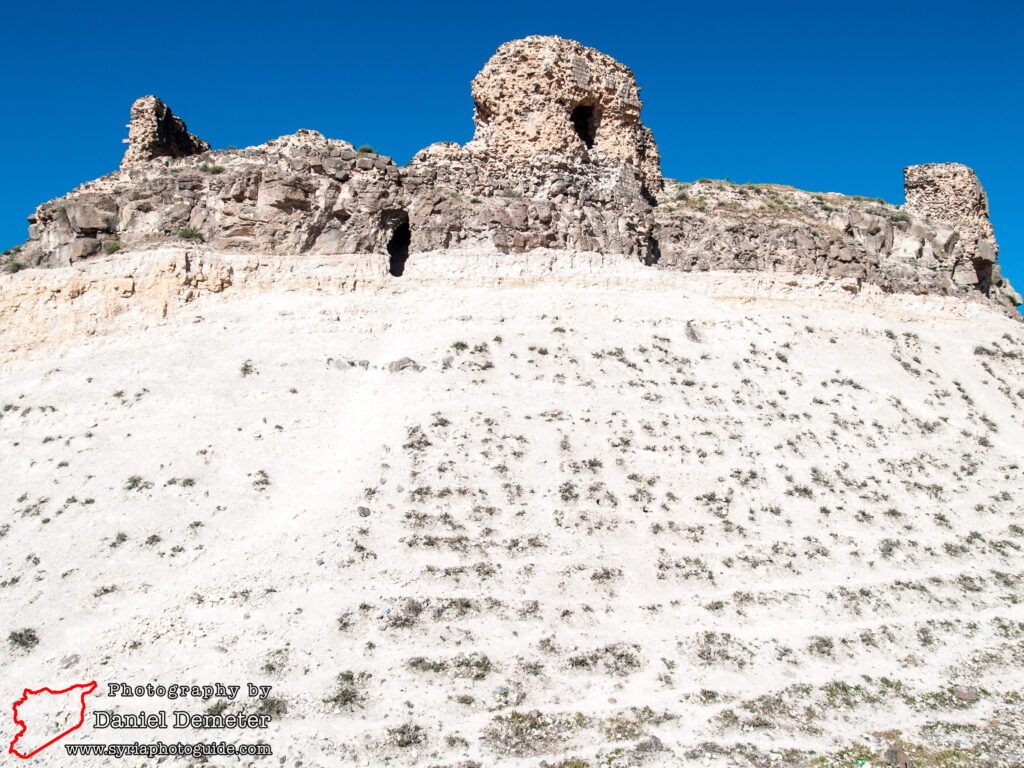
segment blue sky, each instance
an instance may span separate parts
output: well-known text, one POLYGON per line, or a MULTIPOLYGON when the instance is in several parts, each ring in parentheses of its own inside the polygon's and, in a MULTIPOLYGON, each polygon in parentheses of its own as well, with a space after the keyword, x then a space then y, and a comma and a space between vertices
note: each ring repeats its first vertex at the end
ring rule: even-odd
POLYGON ((0 142, 6 151, 0 187, 0 249, 27 238, 25 218, 38 204, 118 167, 131 102, 154 92, 215 148, 251 145, 306 127, 379 150, 402 164, 421 147, 440 140, 468 141, 473 132, 469 82, 501 42, 531 34, 558 34, 600 49, 632 67, 642 88, 643 118, 659 142, 665 175, 689 181, 701 177, 791 184, 803 189, 880 196, 893 203, 903 202, 902 167, 912 163, 957 161, 975 168, 988 193, 1004 273, 1024 291, 1024 131, 1024 9, 1012 2, 756 2, 701 3, 571 2, 346 4, 313 2, 225 4, 206 2, 84 4, 56 0, 38 11, 23 3, 6 5, 0 36, 0 101, 4 106, 0 142))

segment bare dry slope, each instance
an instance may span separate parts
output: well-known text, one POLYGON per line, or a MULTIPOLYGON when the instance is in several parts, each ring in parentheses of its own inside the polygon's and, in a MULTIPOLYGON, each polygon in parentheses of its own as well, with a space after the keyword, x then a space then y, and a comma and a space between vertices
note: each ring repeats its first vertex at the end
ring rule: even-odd
MULTIPOLYGON (((519 287, 421 285, 399 292, 314 292, 312 283, 194 298, 166 314, 111 313, 110 332, 90 338, 60 332, 17 349, 0 380, 0 593, 2 604, 0 679, 36 683, 98 679, 93 706, 121 713, 172 709, 272 714, 267 731, 76 731, 76 742, 266 740, 275 754, 252 765, 592 766, 875 764, 897 737, 918 766, 1021 765, 1024 650, 1022 478, 1024 335, 1020 324, 978 304, 937 297, 853 296, 840 287, 765 276, 675 275, 662 284, 590 279, 519 287), (264 703, 110 697, 107 683, 272 684, 264 703), (387 365, 406 355, 425 367, 392 372, 387 365)), ((67 765, 65 754, 53 747, 35 758, 40 765, 67 765)))

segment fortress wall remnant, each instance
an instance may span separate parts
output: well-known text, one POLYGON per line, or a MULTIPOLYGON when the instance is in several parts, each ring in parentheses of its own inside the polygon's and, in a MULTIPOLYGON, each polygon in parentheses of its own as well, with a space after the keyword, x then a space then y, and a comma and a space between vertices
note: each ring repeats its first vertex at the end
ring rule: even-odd
POLYGON ((210 150, 210 145, 189 132, 183 120, 173 114, 169 107, 157 97, 149 95, 136 100, 131 107, 129 129, 128 147, 120 166, 124 170, 138 164, 160 157, 178 158, 202 153, 210 150))

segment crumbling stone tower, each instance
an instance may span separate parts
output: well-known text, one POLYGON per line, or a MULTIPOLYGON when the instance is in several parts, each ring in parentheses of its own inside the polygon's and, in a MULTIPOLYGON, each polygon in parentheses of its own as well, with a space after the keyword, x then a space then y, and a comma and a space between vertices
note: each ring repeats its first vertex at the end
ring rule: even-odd
POLYGON ((920 218, 948 224, 957 230, 962 256, 955 265, 952 279, 959 284, 975 284, 987 294, 991 285, 1001 283, 997 261, 998 248, 989 216, 987 196, 974 171, 967 166, 957 163, 933 163, 905 167, 904 172, 906 209, 910 214, 920 218))
POLYGON ((651 131, 640 122, 641 103, 634 74, 629 68, 605 54, 574 41, 554 36, 532 36, 502 44, 472 82, 476 131, 467 149, 500 158, 511 164, 525 164, 539 159, 572 164, 585 163, 612 169, 629 165, 636 170, 648 195, 661 188, 660 156, 651 131))
POLYGON ((210 150, 210 145, 189 132, 183 120, 173 114, 169 107, 156 97, 149 95, 136 100, 132 105, 129 129, 128 148, 120 165, 122 170, 158 157, 183 157, 202 153, 210 150))

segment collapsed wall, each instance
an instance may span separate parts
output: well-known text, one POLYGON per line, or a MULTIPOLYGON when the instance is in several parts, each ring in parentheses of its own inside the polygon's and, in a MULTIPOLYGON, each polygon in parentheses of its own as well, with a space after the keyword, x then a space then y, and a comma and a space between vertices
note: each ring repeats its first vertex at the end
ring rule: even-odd
POLYGON ((438 143, 426 147, 401 169, 389 158, 307 130, 246 149, 210 151, 158 98, 146 97, 133 104, 130 145, 120 171, 85 184, 65 197, 42 204, 30 218, 29 241, 8 259, 8 268, 65 266, 99 256, 175 243, 212 251, 297 256, 305 254, 366 255, 382 276, 415 278, 419 261, 441 251, 508 254, 544 249, 626 256, 658 269, 682 271, 768 271, 840 278, 854 292, 867 282, 887 291, 955 295, 993 303, 1010 313, 1021 299, 999 272, 985 194, 972 170, 954 163, 906 168, 907 205, 853 196, 814 194, 777 185, 741 185, 704 180, 689 185, 662 178, 657 145, 640 118, 639 90, 631 70, 604 54, 563 38, 534 36, 502 45, 473 81, 476 133, 468 144, 438 143))

